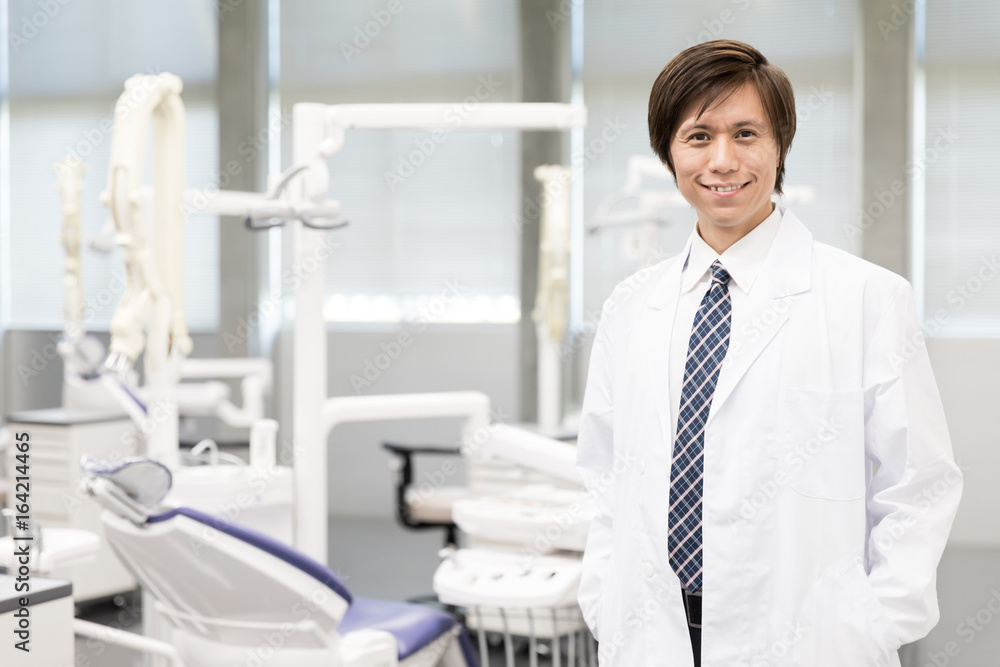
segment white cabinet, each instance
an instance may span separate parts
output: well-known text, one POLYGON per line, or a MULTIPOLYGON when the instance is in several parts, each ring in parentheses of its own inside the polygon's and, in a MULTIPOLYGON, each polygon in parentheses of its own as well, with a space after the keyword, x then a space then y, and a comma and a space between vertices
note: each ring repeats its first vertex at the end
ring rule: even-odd
MULTIPOLYGON (((95 560, 87 564, 54 571, 48 576, 72 581, 74 598, 78 602, 111 596, 135 588, 136 583, 104 539, 99 516, 101 506, 78 490, 81 474, 79 463, 82 456, 87 454, 110 460, 135 456, 140 453, 141 436, 128 418, 120 414, 56 408, 21 412, 8 415, 8 426, 13 435, 28 432, 30 445, 29 454, 30 504, 32 520, 41 526, 68 527, 92 531, 102 535, 101 544, 95 560)), ((13 476, 16 463, 13 459, 16 452, 12 446, 8 450, 6 466, 8 476, 13 476)), ((13 501, 8 494, 8 505, 13 501)))

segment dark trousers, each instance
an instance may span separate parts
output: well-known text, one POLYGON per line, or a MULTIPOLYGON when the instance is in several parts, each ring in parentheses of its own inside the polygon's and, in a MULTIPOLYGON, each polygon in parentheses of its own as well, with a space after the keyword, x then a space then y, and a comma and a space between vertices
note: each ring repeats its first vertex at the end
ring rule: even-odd
POLYGON ((694 658, 694 667, 700 667, 701 663, 701 637, 702 633, 701 626, 701 596, 689 596, 682 589, 682 599, 684 603, 685 615, 688 622, 689 630, 694 658))

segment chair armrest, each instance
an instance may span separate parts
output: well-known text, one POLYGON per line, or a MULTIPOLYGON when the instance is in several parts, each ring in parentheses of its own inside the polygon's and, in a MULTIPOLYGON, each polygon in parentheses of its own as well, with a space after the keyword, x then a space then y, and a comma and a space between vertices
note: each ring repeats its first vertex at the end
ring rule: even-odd
POLYGON ((428 445, 412 445, 390 442, 383 442, 383 448, 397 455, 427 454, 442 455, 461 455, 461 449, 459 445, 448 445, 444 446, 428 445))
POLYGON ((435 524, 418 521, 411 516, 406 497, 407 489, 414 483, 413 458, 416 454, 460 456, 462 451, 459 445, 440 446, 428 445, 410 445, 392 442, 383 442, 383 448, 393 454, 395 458, 390 463, 390 467, 396 474, 395 488, 396 494, 396 510, 397 520, 404 526, 416 529, 445 527, 449 529, 449 539, 453 542, 454 524, 435 524))

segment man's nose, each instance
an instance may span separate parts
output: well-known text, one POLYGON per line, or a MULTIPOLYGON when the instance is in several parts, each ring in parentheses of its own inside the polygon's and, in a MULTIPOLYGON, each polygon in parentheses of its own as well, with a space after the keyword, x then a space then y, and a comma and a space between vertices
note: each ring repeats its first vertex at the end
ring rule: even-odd
POLYGON ((712 171, 724 173, 735 171, 738 169, 738 158, 735 144, 727 138, 721 138, 714 142, 711 151, 711 160, 710 167, 712 171))

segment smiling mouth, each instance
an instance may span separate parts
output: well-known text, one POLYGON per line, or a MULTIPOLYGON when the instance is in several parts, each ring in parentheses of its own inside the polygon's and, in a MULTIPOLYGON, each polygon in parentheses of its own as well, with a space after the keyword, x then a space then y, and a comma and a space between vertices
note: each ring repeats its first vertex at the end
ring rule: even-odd
POLYGON ((719 192, 723 193, 736 191, 742 189, 747 186, 750 182, 747 182, 740 185, 722 186, 702 186, 714 192, 719 192))

